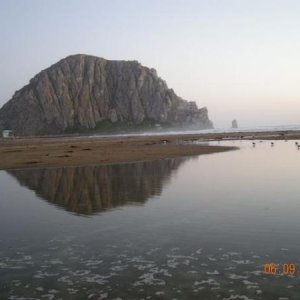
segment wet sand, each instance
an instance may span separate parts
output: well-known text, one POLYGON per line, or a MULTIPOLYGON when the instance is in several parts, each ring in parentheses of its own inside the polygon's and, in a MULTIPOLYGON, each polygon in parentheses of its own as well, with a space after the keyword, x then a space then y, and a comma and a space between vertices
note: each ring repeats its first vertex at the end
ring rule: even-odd
POLYGON ((153 136, 101 136, 95 137, 80 136, 44 137, 30 138, 0 139, 0 169, 34 168, 39 167, 54 167, 73 166, 114 163, 170 158, 180 156, 188 156, 213 153, 238 149, 237 147, 211 146, 203 144, 195 144, 194 141, 201 141, 231 139, 300 139, 300 132, 295 131, 289 132, 260 132, 208 134, 185 134, 153 136))

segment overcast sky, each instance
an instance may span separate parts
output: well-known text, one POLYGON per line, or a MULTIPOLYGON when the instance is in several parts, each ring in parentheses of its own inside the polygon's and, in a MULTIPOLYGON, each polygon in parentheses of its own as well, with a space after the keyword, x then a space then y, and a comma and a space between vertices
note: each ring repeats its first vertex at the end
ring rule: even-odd
POLYGON ((300 0, 292 0, 133 0, 0 0, 0 37, 1 41, 0 54, 0 106, 10 99, 13 93, 29 82, 34 75, 62 58, 71 54, 80 53, 91 54, 109 59, 126 60, 137 60, 144 65, 155 68, 159 74, 176 93, 184 99, 196 101, 199 106, 207 106, 210 117, 217 127, 230 127, 232 119, 236 118, 241 126, 254 126, 292 124, 300 124, 300 0))

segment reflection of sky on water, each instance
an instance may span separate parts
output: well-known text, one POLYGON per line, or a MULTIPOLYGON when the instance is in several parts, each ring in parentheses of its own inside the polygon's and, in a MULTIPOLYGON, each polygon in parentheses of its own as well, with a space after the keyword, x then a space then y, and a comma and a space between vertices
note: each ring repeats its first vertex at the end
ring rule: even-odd
MULTIPOLYGON (((300 187, 297 178, 300 170, 299 153, 293 141, 276 141, 272 148, 269 141, 258 143, 254 149, 251 141, 220 142, 221 144, 241 146, 241 150, 200 156, 195 159, 183 161, 162 160, 143 167, 141 176, 141 163, 130 165, 131 170, 124 182, 129 184, 120 184, 118 193, 108 195, 135 195, 135 201, 141 200, 142 206, 131 205, 130 201, 114 202, 115 210, 104 210, 99 214, 84 217, 74 214, 69 206, 58 205, 68 211, 53 206, 56 198, 46 199, 47 193, 37 198, 34 193, 41 194, 35 180, 28 182, 23 174, 0 172, 0 200, 0 276, 2 284, 0 291, 1 297, 17 296, 54 299, 62 298, 91 299, 165 299, 275 299, 281 297, 297 298, 300 292, 299 276, 289 277, 280 275, 268 276, 262 274, 263 264, 273 262, 280 264, 291 262, 300 265, 298 233, 300 228, 299 207, 300 187), (135 191, 139 191, 140 198, 135 191)), ((111 174, 112 179, 118 173, 102 167, 101 172, 111 174)), ((45 191, 52 186, 47 180, 41 184, 45 191)), ((84 170, 86 174, 100 172, 95 169, 84 170)), ((91 186, 95 186, 97 176, 92 176, 91 186)), ((107 188, 112 180, 108 180, 102 188, 107 188)), ((87 177, 81 181, 88 185, 87 177)))

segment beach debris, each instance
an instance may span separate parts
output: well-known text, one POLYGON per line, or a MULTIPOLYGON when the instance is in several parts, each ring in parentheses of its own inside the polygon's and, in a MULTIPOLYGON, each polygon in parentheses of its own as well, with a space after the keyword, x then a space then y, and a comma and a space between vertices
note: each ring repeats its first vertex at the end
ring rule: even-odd
POLYGON ((167 144, 170 143, 170 140, 164 139, 165 140, 161 140, 161 141, 163 144, 167 144))

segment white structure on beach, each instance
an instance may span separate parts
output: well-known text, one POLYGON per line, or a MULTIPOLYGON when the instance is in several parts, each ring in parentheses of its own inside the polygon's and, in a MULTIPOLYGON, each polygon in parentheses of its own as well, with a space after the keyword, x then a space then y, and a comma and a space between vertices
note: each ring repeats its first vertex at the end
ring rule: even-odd
POLYGON ((13 138, 14 136, 14 134, 12 130, 3 130, 2 133, 2 137, 5 138, 13 138))

